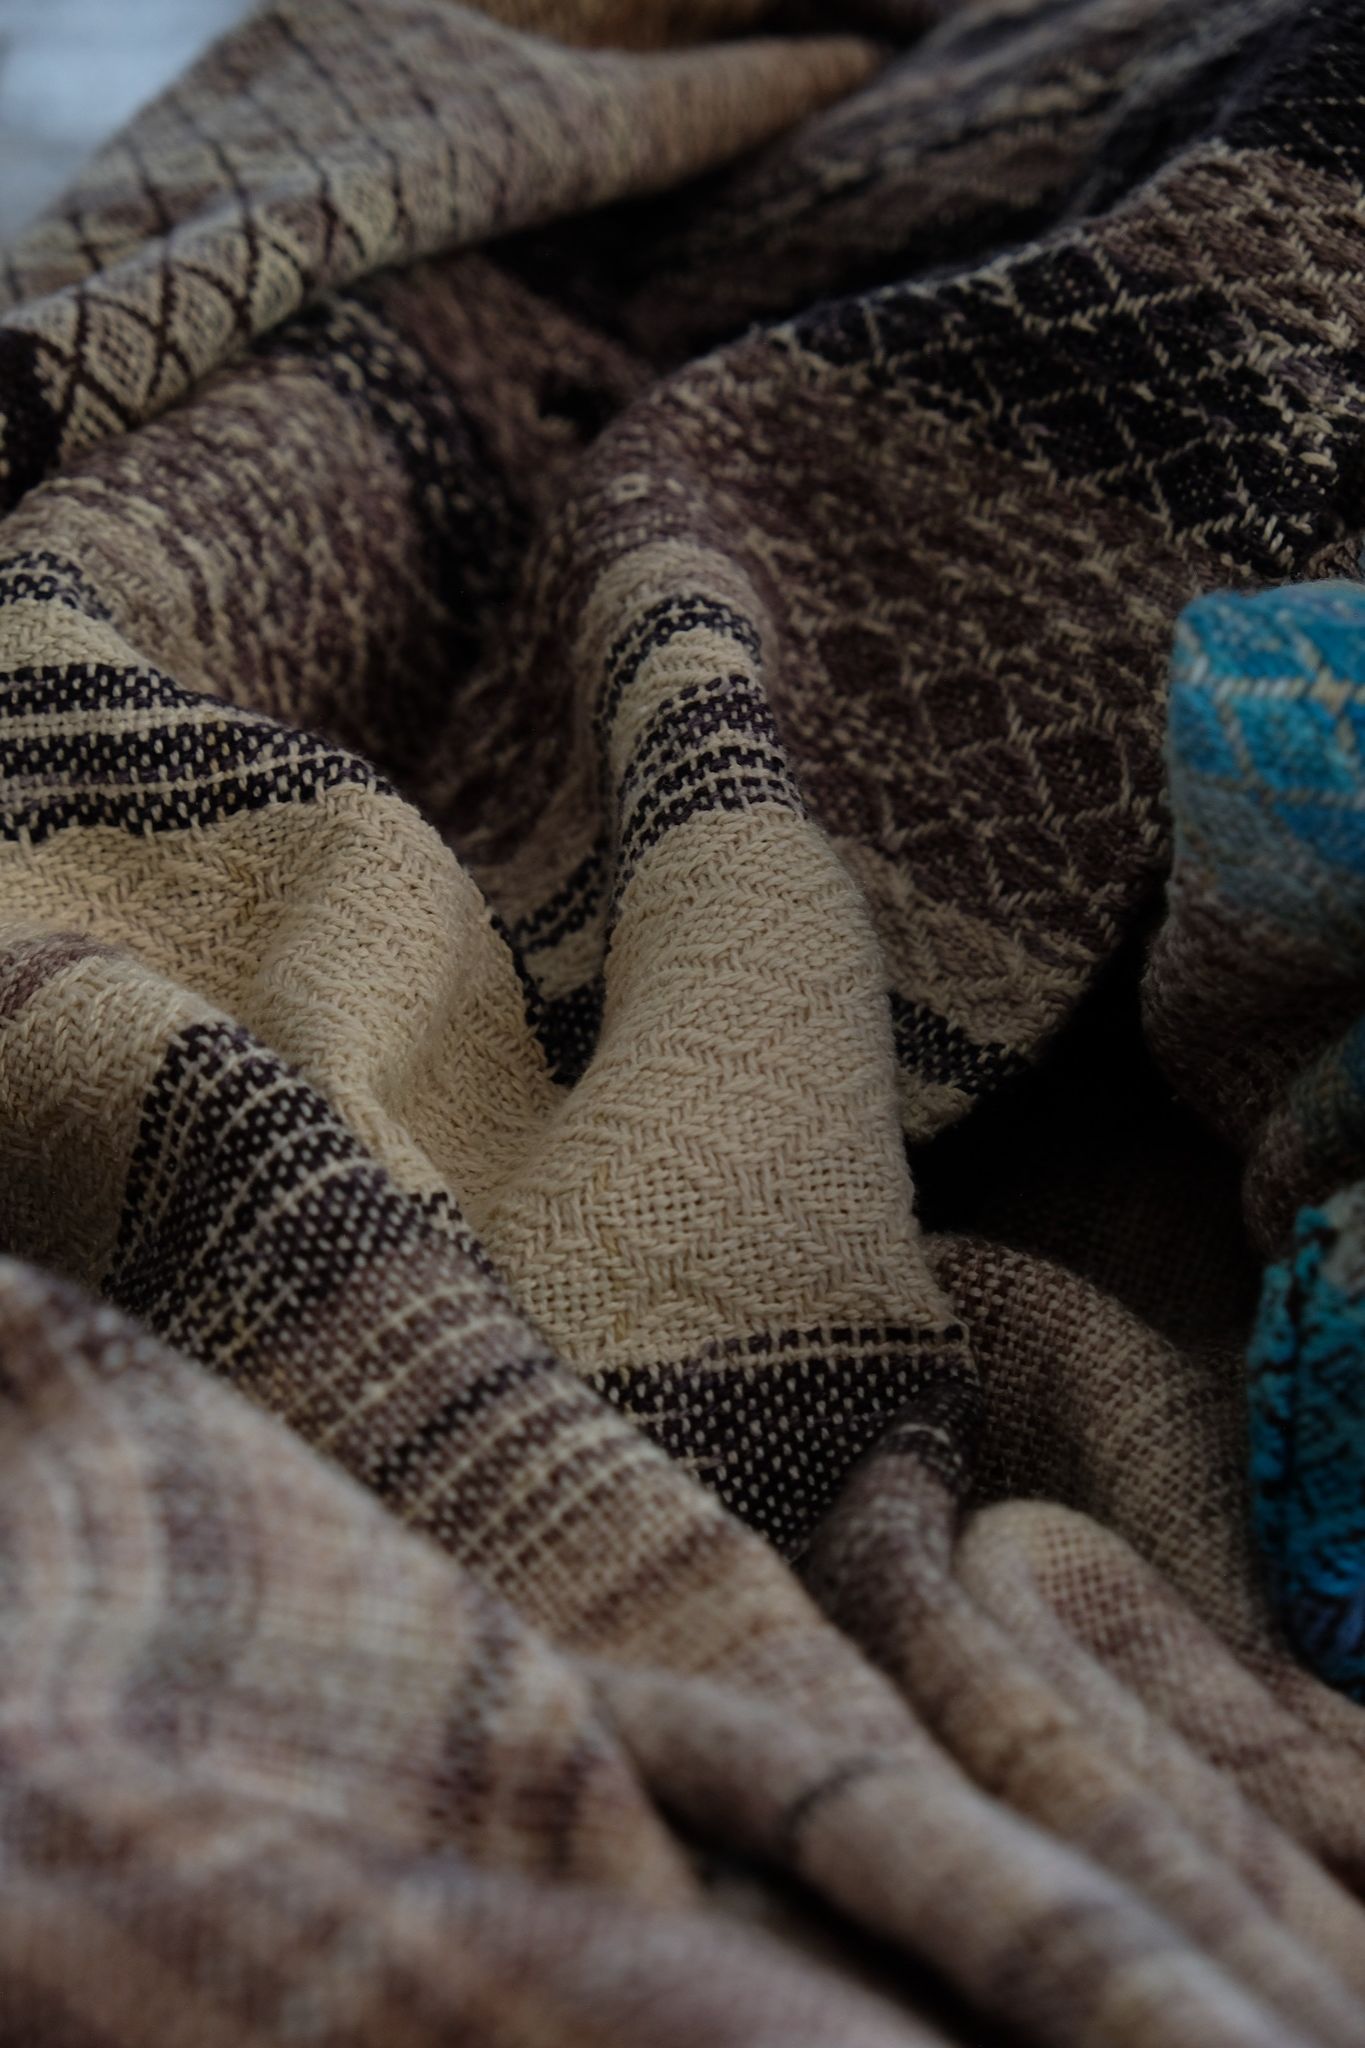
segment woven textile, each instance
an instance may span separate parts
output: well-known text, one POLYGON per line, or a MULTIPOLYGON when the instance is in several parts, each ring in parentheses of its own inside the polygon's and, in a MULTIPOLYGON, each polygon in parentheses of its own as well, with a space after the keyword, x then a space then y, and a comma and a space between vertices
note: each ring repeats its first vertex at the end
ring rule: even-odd
POLYGON ((1000 2041, 1049 2048, 1358 2048, 1365 2035, 1365 1444, 1365 1170, 1359 741, 1365 653, 1365 9, 1360 0, 277 0, 223 41, 7 253, 0 321, 0 2040, 17 2048, 869 2048, 1000 2041))
POLYGON ((1187 612, 1178 638, 1171 715, 1172 794, 1178 832, 1168 922, 1155 949, 1147 997, 1155 1042, 1168 1047, 1171 1067, 1248 1159, 1244 1197, 1252 1227, 1267 1249, 1282 1253, 1269 1268, 1252 1346, 1251 1444, 1255 1515, 1275 1599, 1293 1639, 1325 1676, 1365 1699, 1365 1187, 1358 1183, 1365 1156, 1365 793, 1365 590, 1343 583, 1200 601, 1187 612))

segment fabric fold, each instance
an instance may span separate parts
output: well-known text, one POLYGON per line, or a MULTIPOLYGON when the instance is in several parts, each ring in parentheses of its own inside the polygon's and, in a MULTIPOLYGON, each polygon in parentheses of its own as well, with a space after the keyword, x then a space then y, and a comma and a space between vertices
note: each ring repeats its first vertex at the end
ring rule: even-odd
POLYGON ((371 2048, 1028 2042, 1034 2048, 1351 2048, 1365 2029, 1365 1717, 1361 1717, 1359 705, 1365 49, 1359 0, 998 0, 761 5, 746 0, 284 0, 261 9, 130 127, 9 254, 0 362, 0 1353, 0 2039, 31 2048, 371 2048))

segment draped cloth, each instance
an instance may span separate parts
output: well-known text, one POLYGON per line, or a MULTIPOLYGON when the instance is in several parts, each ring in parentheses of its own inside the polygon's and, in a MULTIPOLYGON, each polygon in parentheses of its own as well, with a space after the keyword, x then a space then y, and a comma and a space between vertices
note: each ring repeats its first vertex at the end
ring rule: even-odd
POLYGON ((1356 2048, 1365 2035, 1365 975, 1365 598, 1365 8, 1353 0, 276 0, 140 115, 4 259, 0 372, 0 2041, 25 2048, 821 2048, 1002 2041, 1048 2048, 1356 2048))

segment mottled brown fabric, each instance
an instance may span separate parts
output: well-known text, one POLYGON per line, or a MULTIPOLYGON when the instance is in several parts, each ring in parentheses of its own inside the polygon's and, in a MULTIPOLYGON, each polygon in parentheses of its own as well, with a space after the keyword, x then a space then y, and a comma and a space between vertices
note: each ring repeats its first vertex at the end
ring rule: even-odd
MULTIPOLYGON (((1354 567, 1365 374, 1365 79, 1357 0, 802 0, 276 0, 142 115, 6 256, 0 398, 0 2042, 24 2048, 516 2048, 1028 2042, 1039 2048, 1355 2048, 1365 2037, 1365 1712, 1296 1662, 1270 1606, 1247 1520, 1244 1360, 1258 1282, 1234 1146, 1250 1141, 1246 1072, 1180 976, 1201 929, 1186 888, 1147 985, 1148 1051, 1138 987, 1169 856, 1163 687, 1176 614, 1194 595, 1354 567)), ((1225 1012, 1272 1018, 1266 1072, 1294 1071, 1295 1033, 1241 974, 1225 1012)))

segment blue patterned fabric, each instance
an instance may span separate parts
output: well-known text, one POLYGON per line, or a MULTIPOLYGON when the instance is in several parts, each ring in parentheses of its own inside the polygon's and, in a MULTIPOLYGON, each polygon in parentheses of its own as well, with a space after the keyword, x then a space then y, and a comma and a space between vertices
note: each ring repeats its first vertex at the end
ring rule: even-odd
POLYGON ((1259 994, 1238 999, 1236 987, 1216 989, 1231 1033, 1247 1041, 1229 1052, 1231 1119, 1249 1154, 1248 1183, 1273 1174, 1318 1196, 1298 1211, 1288 1248, 1268 1269, 1249 1359, 1251 1489, 1255 1527, 1275 1605, 1294 1647, 1327 1681, 1365 1700, 1365 1014, 1345 1018, 1353 991, 1365 1012, 1365 586, 1336 583, 1203 599, 1187 609, 1178 631, 1170 715, 1171 789, 1177 836, 1172 918, 1218 936, 1213 952, 1237 962, 1259 994))
POLYGON ((1250 1356, 1251 1480, 1258 1541, 1269 1566, 1276 1603, 1295 1647, 1328 1681, 1365 1700, 1365 1298, 1360 1261, 1365 1185, 1299 1215, 1291 1255, 1268 1270, 1250 1356))
POLYGON ((1177 861, 1193 852, 1207 865, 1222 898, 1258 916, 1347 948, 1351 966, 1365 962, 1365 586, 1333 583, 1296 586, 1249 596, 1219 595, 1200 599, 1186 609, 1177 631, 1170 716, 1170 776, 1177 835, 1177 861))

